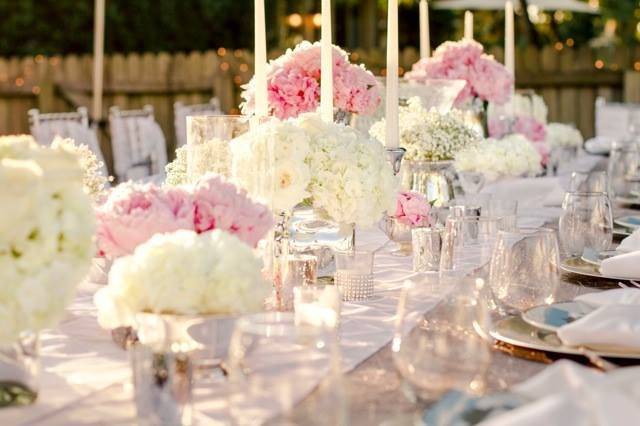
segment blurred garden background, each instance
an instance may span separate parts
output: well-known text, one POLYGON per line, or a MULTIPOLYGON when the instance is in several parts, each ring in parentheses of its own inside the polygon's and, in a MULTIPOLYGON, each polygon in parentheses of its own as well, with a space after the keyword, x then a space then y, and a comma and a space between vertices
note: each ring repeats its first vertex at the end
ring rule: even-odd
MULTIPOLYGON (((173 104, 177 101, 199 104, 217 96, 225 112, 238 113, 239 89, 253 75, 253 0, 106 0, 104 86, 104 111, 98 120, 105 118, 109 107, 138 108, 146 104, 153 105, 157 119, 167 137, 170 153, 174 143, 173 104)), ((594 134, 594 101, 599 97, 612 101, 640 102, 640 2, 636 0, 575 0, 597 9, 597 13, 579 13, 566 10, 542 10, 530 1, 521 0, 517 10, 516 28, 517 38, 516 71, 518 88, 532 88, 542 95, 549 107, 550 120, 576 124, 587 138, 594 134)), ((94 4, 93 0, 0 0, 0 15, 3 23, 0 27, 0 133, 29 132, 26 110, 36 107, 43 112, 69 111, 81 106, 91 107, 94 4)), ((349 51, 353 62, 363 62, 377 75, 384 75, 385 52, 386 0, 334 0, 334 41, 349 51)), ((304 39, 317 40, 320 35, 320 0, 267 0, 266 4, 269 53, 271 58, 304 39)), ((400 14, 401 73, 418 60, 419 25, 418 0, 402 0, 400 14)), ((475 38, 501 61, 503 56, 504 14, 502 10, 475 10, 475 38)), ((462 38, 464 10, 439 9, 439 0, 430 0, 431 43, 434 48, 443 40, 462 38)))

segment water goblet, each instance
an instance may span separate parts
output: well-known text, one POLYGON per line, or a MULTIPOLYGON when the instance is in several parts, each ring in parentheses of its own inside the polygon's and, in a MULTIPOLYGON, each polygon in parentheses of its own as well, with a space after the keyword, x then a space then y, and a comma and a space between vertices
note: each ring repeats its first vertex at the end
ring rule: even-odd
POLYGON ((621 143, 615 142, 612 147, 609 160, 607 173, 609 178, 608 187, 608 194, 612 197, 629 197, 637 187, 638 167, 640 164, 640 155, 638 150, 638 146, 634 143, 621 143))
POLYGON ((577 171, 572 173, 568 192, 595 192, 606 193, 607 191, 608 183, 607 172, 605 171, 579 172, 577 171))
POLYGON ((559 222, 560 243, 565 253, 569 256, 581 256, 586 248, 598 252, 608 250, 612 242, 613 230, 612 212, 609 197, 603 193, 582 192, 566 193, 562 208, 562 212, 559 222))

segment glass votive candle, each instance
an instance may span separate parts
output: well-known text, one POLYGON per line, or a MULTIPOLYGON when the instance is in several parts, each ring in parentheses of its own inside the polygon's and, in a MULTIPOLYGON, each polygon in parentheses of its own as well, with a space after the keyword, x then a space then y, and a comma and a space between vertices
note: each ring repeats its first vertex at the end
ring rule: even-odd
POLYGON ((437 272, 439 268, 441 252, 443 228, 420 227, 412 229, 413 263, 413 270, 416 272, 437 272))
POLYGON ((297 286, 308 286, 317 284, 317 275, 318 259, 316 256, 308 254, 289 254, 283 259, 281 285, 277 292, 277 299, 279 302, 279 310, 289 310, 293 309, 293 289, 297 286))
POLYGON ((342 296, 342 301, 357 301, 366 300, 372 297, 374 293, 373 266, 374 256, 373 251, 356 250, 352 251, 335 251, 336 272, 335 277, 335 283, 342 296))
POLYGON ((323 326, 337 328, 340 322, 341 304, 341 298, 340 293, 335 285, 312 285, 310 286, 300 286, 294 288, 294 304, 295 320, 296 324, 303 324, 317 326, 323 326))

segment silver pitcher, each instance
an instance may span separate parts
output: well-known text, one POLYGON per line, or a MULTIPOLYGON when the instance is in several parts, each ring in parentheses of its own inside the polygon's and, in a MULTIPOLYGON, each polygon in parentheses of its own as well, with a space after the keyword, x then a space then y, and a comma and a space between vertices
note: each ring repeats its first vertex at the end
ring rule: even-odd
POLYGON ((424 194, 429 202, 430 202, 436 207, 440 207, 445 206, 448 202, 454 198, 454 189, 452 172, 451 171, 452 161, 442 161, 434 162, 406 160, 402 162, 401 175, 402 188, 424 194))

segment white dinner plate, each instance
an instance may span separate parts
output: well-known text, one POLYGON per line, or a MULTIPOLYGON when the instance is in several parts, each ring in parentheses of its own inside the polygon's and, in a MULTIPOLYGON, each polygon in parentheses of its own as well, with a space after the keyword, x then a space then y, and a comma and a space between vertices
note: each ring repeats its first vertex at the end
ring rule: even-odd
POLYGON ((581 318, 595 309, 581 302, 570 301, 572 302, 563 302, 546 305, 537 306, 522 313, 522 319, 527 323, 535 327, 545 330, 554 332, 559 328, 581 318))
MULTIPOLYGON (((525 348, 542 351, 571 355, 582 355, 579 349, 563 345, 557 336, 555 332, 540 329, 529 324, 519 317, 511 317, 500 320, 496 324, 490 334, 494 339, 513 345, 525 348)), ((591 350, 599 356, 611 358, 640 359, 640 352, 605 350, 591 350)))
MULTIPOLYGON (((562 271, 585 276, 604 279, 627 281, 631 281, 631 278, 627 278, 600 274, 599 265, 586 262, 580 257, 572 257, 561 261, 560 267, 562 271)), ((634 279, 640 280, 640 276, 634 279)))
POLYGON ((640 216, 632 215, 628 215, 630 216, 625 216, 615 219, 614 218, 614 223, 625 228, 633 230, 640 228, 640 216))

